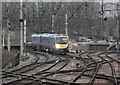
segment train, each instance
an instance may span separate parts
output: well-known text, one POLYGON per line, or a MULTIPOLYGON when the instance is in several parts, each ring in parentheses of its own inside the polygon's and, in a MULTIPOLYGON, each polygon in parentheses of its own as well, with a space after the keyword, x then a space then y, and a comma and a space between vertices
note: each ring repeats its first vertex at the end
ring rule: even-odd
POLYGON ((32 37, 32 46, 34 50, 46 51, 54 53, 65 53, 69 52, 69 48, 68 50, 69 46, 69 37, 67 35, 63 34, 53 34, 46 33, 42 34, 33 34, 32 37))

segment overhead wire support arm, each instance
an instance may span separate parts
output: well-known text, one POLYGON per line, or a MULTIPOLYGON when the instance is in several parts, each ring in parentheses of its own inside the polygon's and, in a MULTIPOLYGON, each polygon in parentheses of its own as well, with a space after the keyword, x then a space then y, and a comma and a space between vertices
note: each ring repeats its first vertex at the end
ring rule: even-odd
POLYGON ((81 4, 72 14, 68 19, 68 21, 72 18, 77 11, 84 5, 87 6, 87 2, 85 2, 81 4))
POLYGON ((81 4, 72 14, 68 19, 68 15, 66 13, 65 18, 66 19, 65 26, 66 26, 65 29, 65 34, 68 35, 68 23, 69 21, 74 15, 83 5, 88 6, 87 3, 88 2, 85 2, 81 4))

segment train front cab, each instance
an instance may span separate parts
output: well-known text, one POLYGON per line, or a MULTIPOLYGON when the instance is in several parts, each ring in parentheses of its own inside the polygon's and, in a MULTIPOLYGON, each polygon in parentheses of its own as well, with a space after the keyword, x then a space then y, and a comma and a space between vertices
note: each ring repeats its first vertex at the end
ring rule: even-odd
POLYGON ((68 36, 57 36, 55 42, 55 47, 58 53, 65 53, 66 54, 69 50, 68 51, 69 43, 68 45, 69 40, 68 36))

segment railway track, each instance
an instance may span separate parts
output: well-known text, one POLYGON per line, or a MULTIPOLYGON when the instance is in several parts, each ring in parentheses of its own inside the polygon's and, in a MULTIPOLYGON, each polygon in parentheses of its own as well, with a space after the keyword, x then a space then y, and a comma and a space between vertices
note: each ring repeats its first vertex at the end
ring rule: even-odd
MULTIPOLYGON (((47 61, 48 59, 48 57, 46 56, 44 56, 45 58, 44 62, 39 62, 40 58, 40 57, 35 54, 34 55, 36 58, 35 62, 29 64, 21 67, 21 68, 9 70, 5 71, 7 72, 11 73, 9 72, 18 74, 22 73, 26 73, 24 72, 31 70, 40 65, 42 64, 40 63, 43 63, 47 61)), ((43 54, 42 53, 42 55, 43 55, 43 54)))
MULTIPOLYGON (((41 58, 40 57, 36 55, 37 53, 36 51, 36 54, 33 55, 37 57, 36 58, 35 62, 29 64, 20 68, 11 70, 9 71, 10 70, 6 71, 5 71, 5 75, 4 74, 2 78, 4 78, 4 79, 8 77, 9 75, 16 75, 18 76, 19 74, 20 78, 14 81, 20 80, 24 79, 22 77, 24 76, 22 74, 34 69, 35 68, 41 65, 46 62, 47 62, 48 58, 49 57, 43 54, 41 55, 44 55, 45 59, 43 63, 43 60, 41 63, 39 59, 41 58), (8 75, 6 75, 6 74, 10 74, 8 75)), ((10 83, 12 81, 7 82, 10 83)), ((13 80, 12 82, 14 82, 13 80)), ((33 53, 33 52, 32 51, 32 53, 33 53)), ((5 84, 6 84, 6 83, 5 82, 5 84)))
POLYGON ((110 55, 115 55, 115 53, 111 52, 104 52, 106 53, 100 52, 84 52, 71 54, 70 52, 68 55, 55 55, 47 53, 37 52, 35 54, 38 59, 37 60, 35 63, 24 67, 20 69, 18 69, 14 71, 4 73, 4 77, 2 78, 6 78, 12 76, 13 78, 17 78, 15 80, 8 83, 4 83, 3 85, 14 85, 17 83, 19 83, 19 84, 16 85, 33 85, 39 84, 41 85, 47 81, 50 83, 52 83, 56 82, 56 84, 75 84, 85 83, 89 85, 91 85, 95 83, 97 83, 101 80, 105 82, 103 83, 110 83, 114 85, 119 85, 120 83, 120 77, 116 74, 116 70, 113 63, 120 64, 118 59, 110 55), (108 73, 102 72, 104 70, 108 70, 109 71, 108 73), (109 67, 106 69, 104 69, 105 67, 105 66, 109 67), (21 84, 20 84, 21 81, 23 83, 21 84), (42 57, 39 56, 42 55, 42 57))
MULTIPOLYGON (((113 82, 114 82, 114 85, 118 85, 117 78, 116 78, 115 70, 114 67, 112 65, 111 62, 113 62, 114 61, 114 59, 108 56, 109 53, 106 54, 106 53, 100 53, 100 54, 98 54, 98 56, 100 58, 99 60, 96 60, 96 58, 95 58, 95 61, 93 60, 94 58, 91 58, 90 55, 87 56, 92 59, 93 62, 95 62, 95 64, 98 66, 96 68, 93 74, 93 76, 92 76, 91 80, 87 83, 90 85, 93 83, 94 79, 95 79, 96 75, 100 68, 101 68, 101 65, 103 65, 103 64, 109 64, 110 67, 111 69, 111 71, 113 76, 113 82), (105 56, 104 57, 102 57, 100 55, 105 54, 105 56), (106 58, 107 57, 107 58, 106 58), (95 62, 96 61, 96 62, 95 62)), ((101 79, 105 79, 104 75, 101 79)), ((109 78, 106 79, 110 80, 109 78)), ((94 53, 94 52, 93 52, 94 53)), ((91 53, 90 54, 91 54, 91 53)), ((93 56, 92 56, 93 57, 93 56)), ((81 72, 82 73, 82 72, 81 72)), ((89 75, 90 76, 90 75, 89 75)))
MULTIPOLYGON (((29 65, 23 67, 19 69, 14 70, 10 72, 6 72, 9 73, 14 73, 14 75, 17 74, 22 74, 34 69, 35 68, 39 67, 45 64, 52 64, 50 63, 54 64, 49 67, 41 71, 42 72, 50 69, 56 65, 56 64, 60 62, 64 61, 66 60, 63 60, 59 57, 56 58, 58 59, 48 60, 49 57, 46 55, 44 55, 46 58, 44 62, 40 62, 40 60, 38 63, 39 57, 36 62, 29 65)), ((58 69, 59 70, 63 68, 63 67, 63 66, 58 69)), ((15 82, 16 81, 17 83, 17 80, 13 81, 15 82)), ((39 53, 41 52, 37 52, 35 53, 39 53)), ((22 82, 22 77, 21 80, 22 82)), ((42 55, 43 55, 43 54, 42 53, 42 55)), ((37 57, 38 57, 38 56, 37 55, 37 57)), ((65 67, 65 64, 64 65, 65 67)), ((4 77, 5 79, 5 76, 4 77)), ((7 76, 6 75, 6 77, 7 77, 7 76)), ((20 81, 20 80, 19 79, 19 81, 20 81)))

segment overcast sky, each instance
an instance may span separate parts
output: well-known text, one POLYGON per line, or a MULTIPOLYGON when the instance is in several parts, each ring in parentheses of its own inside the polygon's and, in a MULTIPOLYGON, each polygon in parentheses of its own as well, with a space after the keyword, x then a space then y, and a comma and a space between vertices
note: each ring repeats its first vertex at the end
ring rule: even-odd
MULTIPOLYGON (((25 1, 30 2, 42 2, 40 1, 45 2, 86 2, 84 1, 89 2, 98 2, 103 1, 101 0, 22 0, 23 2, 27 2, 25 1)), ((20 0, 2 0, 2 2, 20 2, 20 0)), ((120 0, 103 0, 105 2, 118 2, 120 0)))

